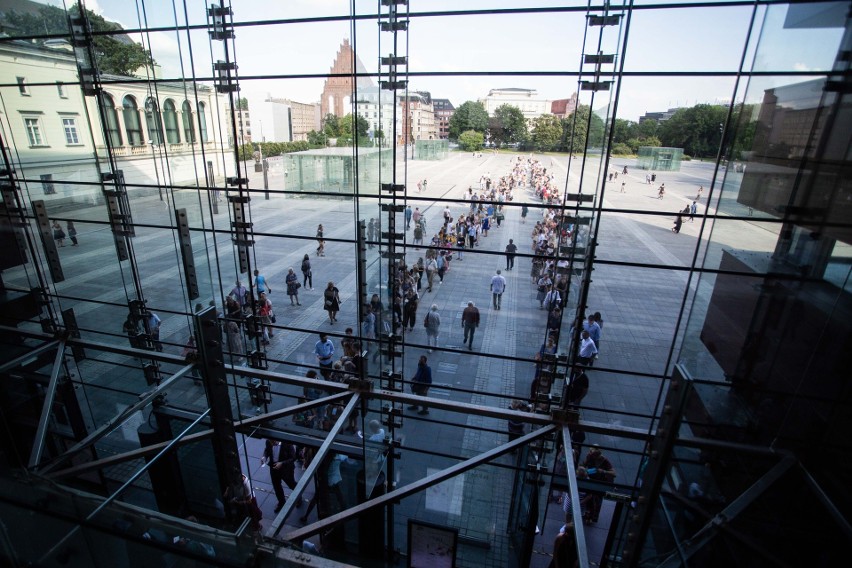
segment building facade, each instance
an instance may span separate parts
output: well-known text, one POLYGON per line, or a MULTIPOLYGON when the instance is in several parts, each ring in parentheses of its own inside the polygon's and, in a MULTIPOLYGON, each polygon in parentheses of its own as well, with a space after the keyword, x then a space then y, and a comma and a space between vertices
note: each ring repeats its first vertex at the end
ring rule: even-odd
POLYGON ((495 110, 499 107, 504 104, 510 105, 519 108, 528 122, 543 114, 547 114, 551 112, 551 102, 538 97, 538 93, 535 89, 512 88, 501 88, 499 89, 491 89, 486 97, 480 100, 489 115, 493 116, 495 110))
POLYGON ((366 75, 366 70, 363 64, 350 45, 348 38, 345 38, 339 48, 327 78, 324 84, 320 102, 322 118, 329 114, 342 117, 352 112, 351 104, 356 90, 372 87, 374 82, 366 75))
POLYGON ((433 99, 433 105, 435 117, 438 124, 438 138, 443 139, 449 139, 449 122, 455 110, 455 108, 449 99, 433 99))

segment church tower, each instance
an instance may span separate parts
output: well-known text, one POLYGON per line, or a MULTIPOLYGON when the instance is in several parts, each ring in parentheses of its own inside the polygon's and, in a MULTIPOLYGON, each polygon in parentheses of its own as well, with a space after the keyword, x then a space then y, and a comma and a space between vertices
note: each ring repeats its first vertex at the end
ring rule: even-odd
MULTIPOLYGON (((352 112, 351 105, 353 94, 353 64, 356 73, 362 74, 367 72, 363 64, 355 54, 348 40, 344 39, 338 51, 330 71, 330 75, 346 75, 344 76, 331 76, 327 78, 324 84, 321 100, 321 115, 323 119, 329 113, 341 117, 352 112)), ((374 82, 368 77, 358 77, 356 81, 358 88, 372 87, 374 82)))

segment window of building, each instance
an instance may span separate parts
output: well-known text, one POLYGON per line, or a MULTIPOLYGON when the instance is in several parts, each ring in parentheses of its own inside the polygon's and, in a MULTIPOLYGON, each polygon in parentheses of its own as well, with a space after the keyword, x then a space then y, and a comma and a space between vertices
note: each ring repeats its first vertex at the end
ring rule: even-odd
POLYGON ((104 114, 106 118, 106 127, 108 139, 111 146, 115 147, 123 145, 122 135, 120 130, 117 110, 111 96, 105 93, 101 95, 102 104, 104 109, 104 114))
POLYGON ((203 102, 199 102, 198 107, 198 122, 201 141, 203 143, 208 143, 208 133, 206 119, 206 106, 203 102))
POLYGON ((159 108, 156 100, 152 97, 147 97, 145 104, 145 109, 146 123, 149 141, 153 144, 159 145, 163 143, 163 134, 162 123, 159 108))
POLYGON ((125 128, 128 143, 132 146, 139 146, 144 144, 138 105, 135 98, 130 95, 126 95, 123 100, 123 116, 125 124, 125 128))
POLYGON ((164 106, 163 117, 165 125, 166 139, 169 144, 177 144, 181 141, 177 118, 175 105, 173 99, 166 99, 164 106))
POLYGON ((64 84, 62 82, 58 82, 56 83, 57 89, 57 91, 60 98, 68 98, 66 92, 64 84))
POLYGON ((63 128, 66 140, 66 144, 71 145, 76 145, 80 144, 77 128, 76 122, 76 118, 62 118, 63 128))
POLYGON ((30 146, 42 146, 47 145, 43 135, 41 126, 40 119, 36 117, 25 117, 24 120, 25 126, 27 133, 28 141, 30 146))
POLYGON ((182 118, 184 133, 184 138, 187 142, 194 143, 196 142, 196 138, 192 115, 192 108, 188 100, 183 102, 182 109, 182 118))
POLYGON ((41 174, 40 177, 44 194, 47 195, 55 194, 56 192, 52 174, 41 174))
POLYGON ((17 77, 17 82, 20 95, 28 96, 30 95, 28 87, 26 84, 26 79, 23 77, 17 77))

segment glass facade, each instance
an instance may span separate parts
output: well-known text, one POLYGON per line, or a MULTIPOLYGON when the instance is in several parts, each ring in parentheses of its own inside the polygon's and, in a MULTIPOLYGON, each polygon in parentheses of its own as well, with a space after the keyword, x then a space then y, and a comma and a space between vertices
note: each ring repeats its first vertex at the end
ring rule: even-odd
POLYGON ((851 535, 849 355, 852 351, 849 54, 852 49, 849 2, 490 2, 243 2, 119 1, 92 13, 77 4, 9 2, 0 37, 0 238, 1 505, 6 534, 0 554, 10 565, 145 565, 160 563, 299 565, 302 554, 317 554, 350 566, 383 566, 423 558, 466 566, 578 566, 839 565, 851 535), (454 109, 444 141, 433 100, 449 100, 454 109), (485 107, 492 91, 506 103, 485 107))

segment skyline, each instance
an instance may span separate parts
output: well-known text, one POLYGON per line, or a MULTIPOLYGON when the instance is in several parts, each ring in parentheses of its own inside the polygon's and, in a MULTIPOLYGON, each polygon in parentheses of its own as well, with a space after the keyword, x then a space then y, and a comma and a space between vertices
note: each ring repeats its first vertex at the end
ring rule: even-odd
MULTIPOLYGON (((751 6, 637 11, 630 23, 630 48, 624 56, 621 94, 616 118, 637 121, 642 114, 701 103, 718 104, 743 101, 744 83, 734 90, 741 61, 762 71, 790 72, 789 61, 795 61, 792 71, 825 71, 832 66, 820 46, 839 41, 839 29, 784 29, 784 33, 761 36, 760 60, 755 58, 755 41, 742 52, 753 11, 751 6), (687 70, 731 75, 672 77, 666 73, 687 70)), ((458 10, 457 3, 441 0, 411 2, 411 25, 407 36, 410 77, 409 90, 429 91, 434 98, 447 98, 457 107, 469 100, 483 99, 491 89, 512 87, 537 90, 540 98, 551 100, 569 98, 577 89, 577 79, 583 47, 585 12, 546 12, 531 14, 483 14, 448 17, 430 14, 458 10)), ((388 52, 387 40, 370 21, 321 20, 351 13, 348 0, 294 0, 283 5, 254 0, 241 0, 233 5, 236 37, 232 57, 239 65, 241 96, 255 101, 268 95, 308 103, 319 102, 324 78, 280 78, 328 73, 342 40, 349 39, 369 73, 379 73, 378 54, 388 52), (278 24, 279 19, 296 20, 310 16, 321 21, 278 24), (241 24, 249 22, 271 22, 251 28, 251 35, 241 24), (269 56, 271 47, 282 57, 269 56), (275 78, 247 79, 271 75, 275 78)), ((211 76, 212 62, 224 58, 221 42, 210 42, 206 30, 129 34, 150 49, 165 78, 211 76)), ((87 0, 85 6, 128 29, 205 24, 204 3, 190 0, 181 4, 185 11, 165 0, 149 0, 138 6, 131 2, 102 2, 87 0)), ((764 89, 810 79, 781 75, 753 79, 746 102, 760 102, 764 89)), ((755 13, 755 26, 777 26, 786 15, 786 6, 760 6, 755 13)), ((606 54, 623 40, 614 26, 602 47, 606 54)), ((375 1, 355 1, 355 13, 375 13, 375 1)), ((582 6, 585 2, 537 1, 535 7, 582 6)), ((594 102, 595 111, 606 106, 614 94, 599 93, 594 102)), ((508 0, 495 3, 501 8, 517 7, 523 3, 508 0)), ((467 2, 465 10, 483 9, 485 2, 467 2)), ((61 0, 44 2, 63 6, 61 0)), ((589 104, 581 94, 580 104, 589 104)))

